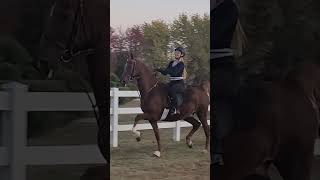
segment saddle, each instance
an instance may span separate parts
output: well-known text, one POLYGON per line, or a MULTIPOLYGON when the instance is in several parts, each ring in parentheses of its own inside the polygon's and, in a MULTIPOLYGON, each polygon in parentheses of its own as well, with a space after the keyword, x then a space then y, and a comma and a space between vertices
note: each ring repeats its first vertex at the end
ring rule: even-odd
MULTIPOLYGON (((177 100, 178 108, 183 102, 183 92, 180 92, 176 94, 177 96, 177 100)), ((171 101, 172 101, 170 96, 167 96, 168 100, 167 108, 169 108, 171 103, 171 101)))

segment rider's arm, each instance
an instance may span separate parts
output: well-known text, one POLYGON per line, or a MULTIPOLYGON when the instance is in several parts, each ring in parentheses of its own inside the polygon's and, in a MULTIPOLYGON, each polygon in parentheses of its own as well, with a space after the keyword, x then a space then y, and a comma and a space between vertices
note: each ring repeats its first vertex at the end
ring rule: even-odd
POLYGON ((172 60, 165 69, 161 69, 160 67, 160 69, 156 69, 156 71, 160 72, 161 74, 165 75, 169 74, 170 70, 170 67, 172 63, 172 60))

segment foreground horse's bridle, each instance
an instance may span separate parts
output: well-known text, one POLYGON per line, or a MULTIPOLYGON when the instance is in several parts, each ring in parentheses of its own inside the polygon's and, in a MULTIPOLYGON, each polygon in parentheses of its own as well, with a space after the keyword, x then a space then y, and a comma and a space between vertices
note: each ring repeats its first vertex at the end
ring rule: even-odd
MULTIPOLYGON (((94 49, 90 48, 87 49, 75 50, 75 40, 79 32, 79 28, 82 28, 84 35, 85 41, 89 41, 88 35, 84 24, 84 5, 83 0, 79 0, 79 3, 77 7, 72 25, 72 29, 69 36, 69 41, 68 39, 67 44, 65 44, 61 42, 55 41, 55 44, 58 48, 63 49, 63 53, 60 57, 60 61, 67 63, 71 61, 73 57, 84 55, 89 55, 94 54, 94 49)), ((56 1, 50 12, 50 17, 52 17, 55 11, 56 3, 56 1)), ((50 40, 45 33, 44 33, 43 37, 47 40, 51 41, 50 40)))
MULTIPOLYGON (((130 81, 134 81, 132 80, 137 79, 141 76, 137 74, 135 74, 136 66, 136 60, 129 60, 133 62, 133 66, 132 66, 130 75, 129 80, 130 81)), ((126 65, 126 67, 128 63, 127 61, 126 65)))
MULTIPOLYGON (((95 53, 94 49, 90 48, 82 50, 75 50, 75 40, 79 32, 79 28, 82 28, 85 37, 85 41, 89 41, 89 39, 85 28, 84 21, 84 5, 83 0, 79 0, 79 3, 77 7, 72 25, 72 29, 70 33, 68 42, 65 45, 64 43, 59 41, 55 41, 47 37, 46 33, 43 34, 43 38, 50 42, 54 42, 55 46, 59 48, 60 49, 64 49, 63 53, 64 54, 60 56, 60 60, 65 63, 67 63, 71 61, 73 57, 85 55, 90 55, 95 53)), ((82 82, 80 83, 86 93, 91 104, 94 112, 95 117, 99 123, 98 116, 96 109, 98 106, 102 106, 103 105, 108 104, 108 102, 102 102, 102 104, 95 104, 89 93, 87 89, 83 83, 83 79, 79 73, 80 81, 82 82)), ((57 2, 55 2, 50 11, 50 16, 51 18, 54 14, 57 2)))

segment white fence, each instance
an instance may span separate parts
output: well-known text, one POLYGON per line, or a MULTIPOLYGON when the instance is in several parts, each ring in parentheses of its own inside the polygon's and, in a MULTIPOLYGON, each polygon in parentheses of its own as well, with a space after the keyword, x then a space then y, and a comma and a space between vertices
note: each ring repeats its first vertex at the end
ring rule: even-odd
POLYGON ((92 108, 85 93, 78 93, 28 92, 28 86, 13 82, 4 86, 5 92, 0 92, 0 111, 2 127, 0 131, 2 139, 2 146, 0 146, 0 180, 26 180, 26 165, 48 165, 71 164, 96 164, 105 163, 105 161, 101 155, 96 145, 57 146, 27 146, 27 113, 30 111, 91 111, 92 108))
MULTIPOLYGON (((118 123, 120 113, 121 114, 137 114, 142 113, 142 111, 140 107, 132 108, 119 108, 119 98, 124 97, 139 97, 139 95, 137 91, 121 91, 120 92, 118 88, 112 88, 110 94, 112 104, 112 108, 110 110, 111 117, 110 115, 112 127, 110 128, 112 132, 112 137, 111 142, 113 147, 117 147, 118 145, 118 132, 121 131, 131 131, 133 126, 133 124, 125 125, 119 125, 119 121, 118 123), (117 131, 113 131, 114 128, 117 131)), ((161 128, 173 128, 173 140, 176 141, 180 141, 181 137, 180 136, 180 131, 182 127, 189 127, 193 126, 189 123, 184 121, 178 121, 176 122, 164 122, 158 123, 158 127, 161 128)), ((152 127, 149 122, 144 124, 139 124, 136 126, 136 130, 143 130, 152 129, 152 127)), ((208 120, 208 124, 210 125, 210 120, 208 120)), ((133 123, 134 119, 132 119, 133 123)))
MULTIPOLYGON (((18 83, 12 82, 3 86, 4 91, 0 91, 0 121, 2 129, 0 130, 2 141, 2 146, 0 146, 0 180, 26 180, 26 165, 48 165, 71 164, 99 164, 105 162, 96 145, 59 146, 27 146, 27 113, 31 111, 91 111, 92 107, 85 93, 28 92, 28 86, 18 83)), ((141 113, 141 108, 119 108, 119 97, 139 97, 137 92, 125 91, 120 91, 114 87, 110 93, 112 98, 111 119, 111 129, 116 131, 111 132, 111 140, 113 147, 118 147, 118 131, 126 131, 131 130, 132 125, 118 125, 118 120, 119 114, 134 114, 141 113)), ((176 122, 174 123, 159 123, 159 128, 174 128, 174 140, 180 140, 180 128, 190 125, 182 122, 176 122)), ((137 129, 151 129, 150 124, 139 124, 137 129)))

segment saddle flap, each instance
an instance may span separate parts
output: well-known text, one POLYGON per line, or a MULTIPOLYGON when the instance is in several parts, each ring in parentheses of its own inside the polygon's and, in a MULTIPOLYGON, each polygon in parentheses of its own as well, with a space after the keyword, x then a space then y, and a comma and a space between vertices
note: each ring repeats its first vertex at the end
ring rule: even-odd
MULTIPOLYGON (((178 108, 183 102, 183 92, 180 92, 176 94, 177 98, 177 100, 178 108)), ((168 98, 168 103, 167 108, 169 108, 171 103, 171 99, 170 96, 166 97, 168 98)))

